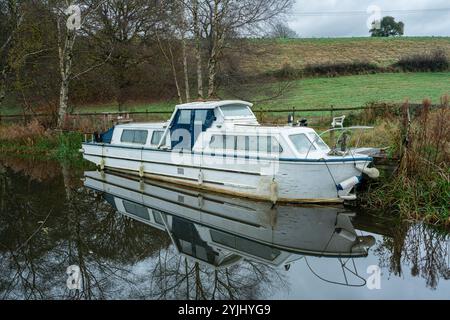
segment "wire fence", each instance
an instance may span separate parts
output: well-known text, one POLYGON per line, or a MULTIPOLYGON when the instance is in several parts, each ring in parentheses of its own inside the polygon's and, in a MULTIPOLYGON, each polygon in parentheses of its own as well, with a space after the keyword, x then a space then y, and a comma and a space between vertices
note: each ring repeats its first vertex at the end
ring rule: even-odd
MULTIPOLYGON (((332 106, 324 108, 298 108, 260 109, 254 108, 253 111, 260 122, 265 124, 270 123, 279 124, 287 122, 288 115, 293 115, 295 121, 305 118, 311 126, 327 123, 332 121, 334 117, 360 112, 367 109, 382 109, 395 111, 400 109, 401 104, 387 104, 382 103, 358 107, 336 107, 332 106)), ((100 112, 77 112, 71 113, 66 116, 66 126, 71 130, 90 132, 94 130, 105 130, 116 123, 139 122, 162 122, 168 120, 174 110, 147 110, 145 111, 100 112)), ((40 122, 47 123, 56 120, 56 114, 47 113, 24 114, 0 115, 0 124, 9 123, 28 123, 37 118, 40 122)), ((423 104, 409 104, 411 108, 416 110, 421 108, 423 104)), ((439 107, 439 105, 434 105, 431 107, 439 107)))

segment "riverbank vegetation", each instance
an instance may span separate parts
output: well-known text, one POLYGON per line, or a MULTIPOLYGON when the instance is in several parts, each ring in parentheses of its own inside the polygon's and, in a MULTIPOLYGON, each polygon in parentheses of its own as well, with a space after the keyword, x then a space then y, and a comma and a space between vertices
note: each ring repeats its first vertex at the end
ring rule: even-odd
MULTIPOLYGON (((395 165, 394 171, 386 174, 380 179, 369 184, 362 199, 362 205, 368 209, 381 209, 387 214, 397 214, 406 219, 423 220, 429 223, 442 225, 450 227, 450 126, 450 113, 448 96, 443 96, 440 107, 434 110, 429 109, 431 104, 429 100, 425 100, 421 108, 412 111, 407 101, 397 114, 386 108, 384 114, 375 121, 375 129, 361 138, 365 145, 384 143, 389 147, 388 152, 389 157, 395 165)), ((375 116, 370 108, 361 115, 369 119, 375 116)))
POLYGON ((76 132, 60 132, 46 129, 38 120, 33 120, 25 125, 19 124, 4 125, 0 126, 0 153, 10 156, 41 158, 47 160, 57 160, 63 162, 69 162, 74 163, 81 162, 82 158, 79 152, 83 137, 82 133, 76 132))

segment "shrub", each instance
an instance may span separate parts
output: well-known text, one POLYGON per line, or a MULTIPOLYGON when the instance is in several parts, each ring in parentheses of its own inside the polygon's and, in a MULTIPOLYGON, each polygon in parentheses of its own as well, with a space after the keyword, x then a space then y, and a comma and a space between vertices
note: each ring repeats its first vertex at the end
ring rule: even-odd
POLYGON ((56 151, 56 158, 62 161, 66 161, 66 160, 70 161, 81 157, 79 151, 78 151, 82 143, 83 139, 82 134, 75 132, 69 132, 65 133, 60 133, 57 138, 58 138, 58 145, 56 151))
POLYGON ((359 61, 355 61, 348 63, 329 63, 311 64, 306 66, 304 70, 304 74, 308 76, 325 76, 332 77, 344 75, 367 74, 371 73, 375 73, 385 71, 375 64, 367 62, 359 61))
POLYGON ((272 74, 275 78, 282 79, 292 79, 299 78, 303 75, 302 74, 301 70, 293 68, 289 63, 284 63, 282 67, 278 70, 273 72, 272 74))
POLYGON ((414 72, 432 72, 445 71, 449 70, 450 64, 449 59, 444 50, 437 50, 431 53, 417 54, 403 57, 396 63, 393 66, 403 71, 414 72))

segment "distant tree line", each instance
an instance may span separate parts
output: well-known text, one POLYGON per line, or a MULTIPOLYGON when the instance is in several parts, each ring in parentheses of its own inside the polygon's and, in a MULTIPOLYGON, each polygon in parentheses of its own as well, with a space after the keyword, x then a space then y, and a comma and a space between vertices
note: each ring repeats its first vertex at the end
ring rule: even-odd
POLYGON ((271 24, 288 11, 294 0, 39 0, 0 0, 0 107, 9 104, 7 100, 16 101, 29 112, 35 112, 36 107, 46 106, 58 115, 58 126, 63 127, 66 115, 75 104, 116 101, 120 110, 128 100, 171 98, 175 95, 179 102, 217 97, 221 71, 227 60, 226 51, 230 43, 251 35, 259 34, 271 24))

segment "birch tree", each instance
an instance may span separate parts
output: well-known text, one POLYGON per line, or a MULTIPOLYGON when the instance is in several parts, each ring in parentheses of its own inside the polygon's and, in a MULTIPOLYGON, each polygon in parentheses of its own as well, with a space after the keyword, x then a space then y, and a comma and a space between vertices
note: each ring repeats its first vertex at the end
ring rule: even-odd
MULTIPOLYGON (((293 0, 199 0, 198 12, 199 22, 206 42, 208 57, 207 57, 208 87, 208 98, 214 98, 217 94, 217 75, 219 63, 224 51, 227 38, 238 36, 242 36, 258 29, 264 24, 269 22, 286 13, 293 3, 293 0)), ((196 7, 196 0, 193 1, 192 7, 196 7)))
POLYGON ((202 56, 201 37, 200 25, 199 10, 199 5, 198 0, 192 0, 192 8, 193 26, 193 30, 195 42, 195 54, 196 64, 197 86, 197 99, 204 99, 203 82, 202 56))
POLYGON ((72 74, 73 56, 73 51, 77 34, 77 30, 81 30, 81 7, 74 2, 67 0, 56 7, 57 13, 57 20, 56 22, 58 34, 58 49, 59 65, 61 81, 59 97, 58 120, 58 128, 63 128, 65 124, 66 116, 68 112, 69 86, 72 74))
MULTIPOLYGON (((106 0, 95 0, 91 1, 87 0, 59 0, 47 2, 51 11, 55 14, 58 39, 57 40, 59 63, 61 82, 60 87, 58 113, 58 129, 64 128, 66 119, 69 109, 69 88, 71 80, 98 67, 103 64, 98 64, 88 67, 83 71, 76 75, 73 74, 74 52, 74 48, 78 34, 81 33, 86 20, 106 0)), ((86 34, 86 29, 82 32, 86 34)))

